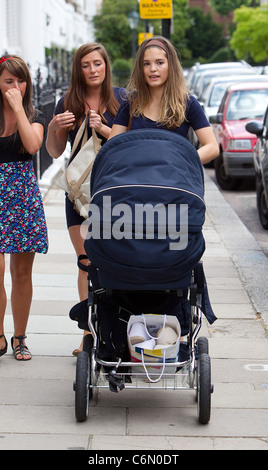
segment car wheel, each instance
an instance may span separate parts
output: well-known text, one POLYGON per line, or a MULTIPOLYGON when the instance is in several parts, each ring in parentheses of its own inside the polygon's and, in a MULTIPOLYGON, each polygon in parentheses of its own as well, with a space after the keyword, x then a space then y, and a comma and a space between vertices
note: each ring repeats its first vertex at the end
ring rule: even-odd
POLYGON ((215 175, 218 183, 221 189, 226 190, 234 190, 239 188, 242 183, 243 180, 240 178, 233 178, 227 175, 226 176, 222 154, 220 154, 217 158, 214 163, 215 171, 215 175))
POLYGON ((264 187, 261 179, 256 182, 257 205, 257 207, 260 221, 264 229, 268 230, 268 209, 266 200, 265 195, 264 187))

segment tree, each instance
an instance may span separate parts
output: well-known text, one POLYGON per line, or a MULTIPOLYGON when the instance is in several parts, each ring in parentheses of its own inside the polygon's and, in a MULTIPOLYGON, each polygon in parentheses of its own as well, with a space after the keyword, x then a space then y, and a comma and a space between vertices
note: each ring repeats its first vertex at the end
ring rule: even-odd
POLYGON ((182 59, 188 59, 192 57, 191 48, 188 47, 186 34, 188 29, 191 27, 190 15, 190 11, 188 5, 188 0, 173 0, 173 32, 171 35, 171 40, 173 44, 179 52, 182 59))
POLYGON ((214 11, 223 16, 227 16, 231 11, 233 11, 243 5, 247 6, 251 6, 253 4, 259 3, 258 4, 260 3, 255 1, 249 0, 225 0, 224 2, 221 0, 210 0, 210 3, 214 11))
MULTIPOLYGON (((138 4, 137 0, 103 0, 100 13, 94 17, 93 22, 95 29, 96 40, 102 43, 107 49, 113 61, 118 58, 122 58, 127 59, 131 57, 131 32, 128 23, 128 15, 134 7, 138 12, 138 4)), ((181 55, 190 56, 190 51, 186 48, 185 32, 190 25, 188 15, 188 0, 173 0, 173 16, 174 32, 171 39, 176 48, 180 51, 181 55)), ((149 23, 154 29, 154 35, 161 34, 161 19, 155 20, 150 19, 149 23)), ((145 22, 141 18, 138 28, 138 32, 145 32, 145 22)))
POLYGON ((100 14, 94 17, 93 21, 96 32, 95 34, 96 40, 104 45, 110 54, 112 60, 119 58, 123 58, 128 59, 131 55, 131 32, 129 26, 127 17, 133 8, 137 9, 138 5, 136 0, 103 0, 100 12, 100 14))
POLYGON ((235 51, 235 54, 238 59, 243 59, 250 60, 250 58, 257 62, 267 61, 268 57, 268 10, 266 6, 254 8, 242 7, 234 11, 234 20, 237 25, 236 29, 231 39, 230 44, 231 48, 235 51))
POLYGON ((212 16, 209 12, 206 16, 201 8, 195 8, 190 11, 192 27, 186 32, 186 37, 188 41, 188 47, 191 48, 192 54, 194 58, 202 57, 208 59, 219 49, 223 47, 225 43, 222 33, 223 29, 221 25, 218 25, 213 22, 212 16))

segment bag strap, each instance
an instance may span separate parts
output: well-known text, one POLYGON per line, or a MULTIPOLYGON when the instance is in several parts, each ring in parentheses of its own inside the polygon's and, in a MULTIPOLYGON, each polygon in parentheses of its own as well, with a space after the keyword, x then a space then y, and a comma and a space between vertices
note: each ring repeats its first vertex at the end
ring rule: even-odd
POLYGON ((160 339, 161 335, 162 336, 166 323, 166 313, 164 316, 163 324, 162 329, 162 333, 161 331, 160 335, 155 337, 150 334, 147 328, 145 316, 142 312, 142 314, 143 320, 146 331, 146 332, 151 339, 160 339))
MULTIPOLYGON (((80 142, 81 142, 81 150, 88 140, 88 132, 87 125, 89 117, 89 112, 87 111, 86 115, 76 135, 72 148, 71 156, 72 158, 72 156, 76 150, 80 142)), ((100 149, 101 145, 100 140, 97 135, 95 129, 91 128, 94 147, 95 153, 97 154, 100 149)))
POLYGON ((153 380, 149 375, 149 373, 145 364, 144 357, 143 349, 141 349, 142 363, 145 372, 148 379, 151 383, 157 383, 162 377, 163 376, 166 364, 165 361, 165 349, 163 355, 163 364, 161 372, 159 376, 156 380, 153 380))
POLYGON ((129 132, 130 128, 132 121, 132 116, 130 113, 129 120, 127 128, 127 132, 128 130, 129 132))
POLYGON ((94 163, 94 159, 80 177, 78 181, 70 181, 69 184, 70 188, 70 192, 68 195, 69 199, 73 202, 75 198, 81 198, 82 193, 80 188, 82 184, 90 173, 92 169, 94 163))
POLYGON ((87 124, 89 115, 88 112, 87 112, 85 117, 80 127, 79 128, 74 141, 72 149, 71 156, 73 155, 76 150, 78 146, 80 141, 82 140, 81 144, 81 148, 86 143, 87 139, 87 124))

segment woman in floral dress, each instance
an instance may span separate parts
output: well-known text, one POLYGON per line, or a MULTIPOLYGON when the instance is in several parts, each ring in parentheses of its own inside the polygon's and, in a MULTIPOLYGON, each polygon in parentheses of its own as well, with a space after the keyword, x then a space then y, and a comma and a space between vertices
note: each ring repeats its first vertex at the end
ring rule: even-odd
POLYGON ((7 301, 4 283, 5 265, 5 254, 10 254, 10 271, 12 283, 11 304, 14 322, 14 335, 10 341, 16 360, 29 360, 32 356, 25 343, 25 336, 32 298, 32 269, 35 253, 46 253, 48 248, 47 230, 41 195, 37 183, 33 169, 32 156, 41 148, 44 132, 44 121, 43 114, 33 108, 32 101, 32 84, 30 75, 27 65, 20 57, 6 55, 0 59, 0 357, 7 352, 7 343, 4 333, 4 318, 7 301))

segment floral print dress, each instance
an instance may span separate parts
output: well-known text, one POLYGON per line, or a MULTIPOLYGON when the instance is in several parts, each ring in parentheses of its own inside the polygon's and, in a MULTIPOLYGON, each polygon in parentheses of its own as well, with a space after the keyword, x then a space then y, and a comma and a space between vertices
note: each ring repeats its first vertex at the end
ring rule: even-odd
MULTIPOLYGON (((46 253, 48 249, 48 240, 46 223, 41 194, 37 182, 33 168, 32 156, 20 153, 21 143, 19 135, 14 136, 0 137, 0 253, 22 253, 29 252, 46 253)), ((42 122, 39 112, 39 120, 34 122, 42 122)))

